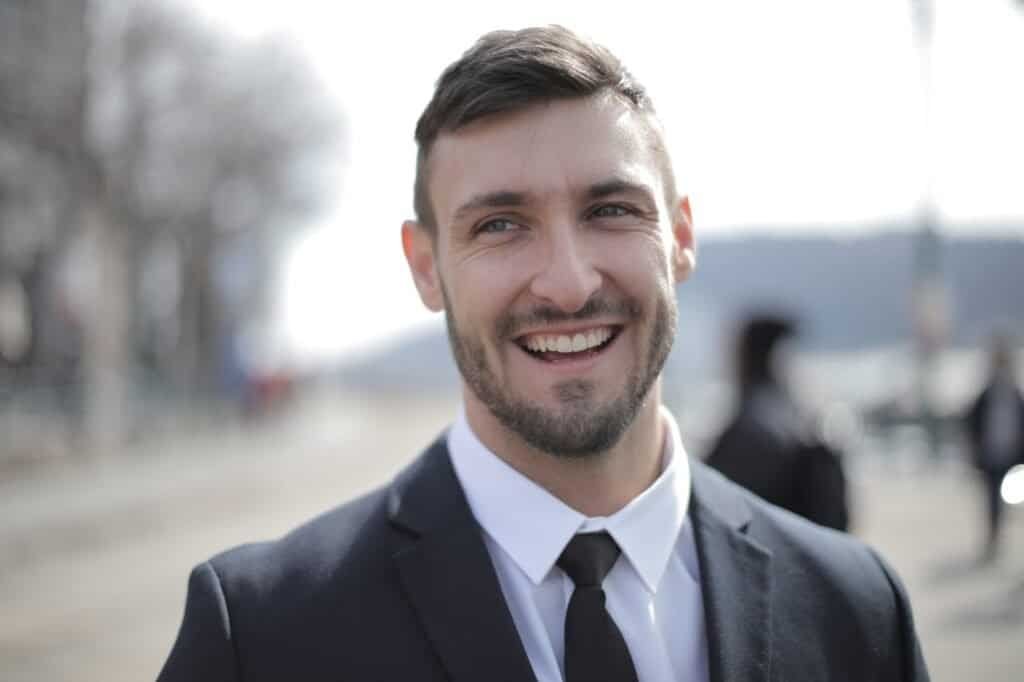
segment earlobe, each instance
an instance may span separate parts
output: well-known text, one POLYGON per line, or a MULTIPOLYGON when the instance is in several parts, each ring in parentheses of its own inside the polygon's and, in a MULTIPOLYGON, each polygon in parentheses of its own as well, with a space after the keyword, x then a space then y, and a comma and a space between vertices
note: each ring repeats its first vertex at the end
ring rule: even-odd
POLYGON ((681 282, 685 280, 692 274, 696 267, 696 257, 693 249, 685 248, 687 249, 679 249, 675 264, 675 278, 677 282, 681 282))
POLYGON ((403 223, 401 230, 402 247, 415 285, 423 303, 430 310, 436 312, 443 310, 444 304, 434 251, 435 240, 426 227, 415 221, 408 220, 403 223))
POLYGON ((688 278, 696 268, 696 243, 693 230, 692 215, 688 197, 683 197, 677 206, 673 224, 673 268, 676 281, 681 282, 688 278))

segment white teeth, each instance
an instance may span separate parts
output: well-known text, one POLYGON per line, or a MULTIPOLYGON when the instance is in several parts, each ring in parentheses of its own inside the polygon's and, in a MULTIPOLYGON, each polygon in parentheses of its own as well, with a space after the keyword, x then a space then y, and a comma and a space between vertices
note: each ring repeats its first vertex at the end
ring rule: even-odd
POLYGON ((578 333, 572 336, 566 335, 535 335, 527 338, 525 344, 528 349, 534 352, 550 352, 569 353, 582 351, 599 346, 607 341, 612 334, 609 328, 601 328, 582 333, 578 333))

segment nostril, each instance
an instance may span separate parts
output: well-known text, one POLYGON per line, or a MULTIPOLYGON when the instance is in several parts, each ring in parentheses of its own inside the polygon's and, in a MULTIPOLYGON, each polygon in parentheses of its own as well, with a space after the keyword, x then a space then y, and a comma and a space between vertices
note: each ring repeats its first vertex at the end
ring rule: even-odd
POLYGON ((531 284, 531 293, 538 298, 549 302, 563 312, 574 313, 582 309, 593 296, 602 287, 602 276, 592 267, 577 268, 549 268, 535 276, 531 284))

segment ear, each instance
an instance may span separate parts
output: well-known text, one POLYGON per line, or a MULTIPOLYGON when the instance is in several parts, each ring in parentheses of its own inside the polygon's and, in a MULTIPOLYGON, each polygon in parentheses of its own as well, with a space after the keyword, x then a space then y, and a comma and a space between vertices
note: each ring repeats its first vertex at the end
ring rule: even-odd
POLYGON ((437 312, 444 308, 444 303, 434 250, 435 246, 435 238, 426 227, 416 221, 408 220, 403 223, 401 230, 402 247, 412 276, 422 301, 429 310, 437 312))
POLYGON ((688 278, 696 266, 696 243, 693 228, 692 214, 688 197, 683 196, 675 208, 673 219, 673 244, 672 263, 673 271, 676 282, 681 282, 688 278))

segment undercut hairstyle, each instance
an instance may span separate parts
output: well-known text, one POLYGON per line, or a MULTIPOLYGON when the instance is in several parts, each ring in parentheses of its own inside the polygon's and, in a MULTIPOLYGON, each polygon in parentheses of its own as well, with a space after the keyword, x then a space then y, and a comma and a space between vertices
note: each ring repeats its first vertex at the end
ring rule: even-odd
POLYGON ((676 197, 675 179, 653 105, 644 88, 608 49, 580 37, 563 27, 554 25, 511 31, 496 31, 485 34, 439 77, 432 98, 418 120, 414 136, 418 147, 414 192, 414 208, 418 222, 436 236, 437 224, 428 192, 428 161, 431 150, 439 135, 455 131, 485 117, 517 111, 539 103, 555 100, 584 98, 603 93, 612 93, 645 118, 650 130, 651 142, 661 165, 667 203, 672 207, 676 197))

